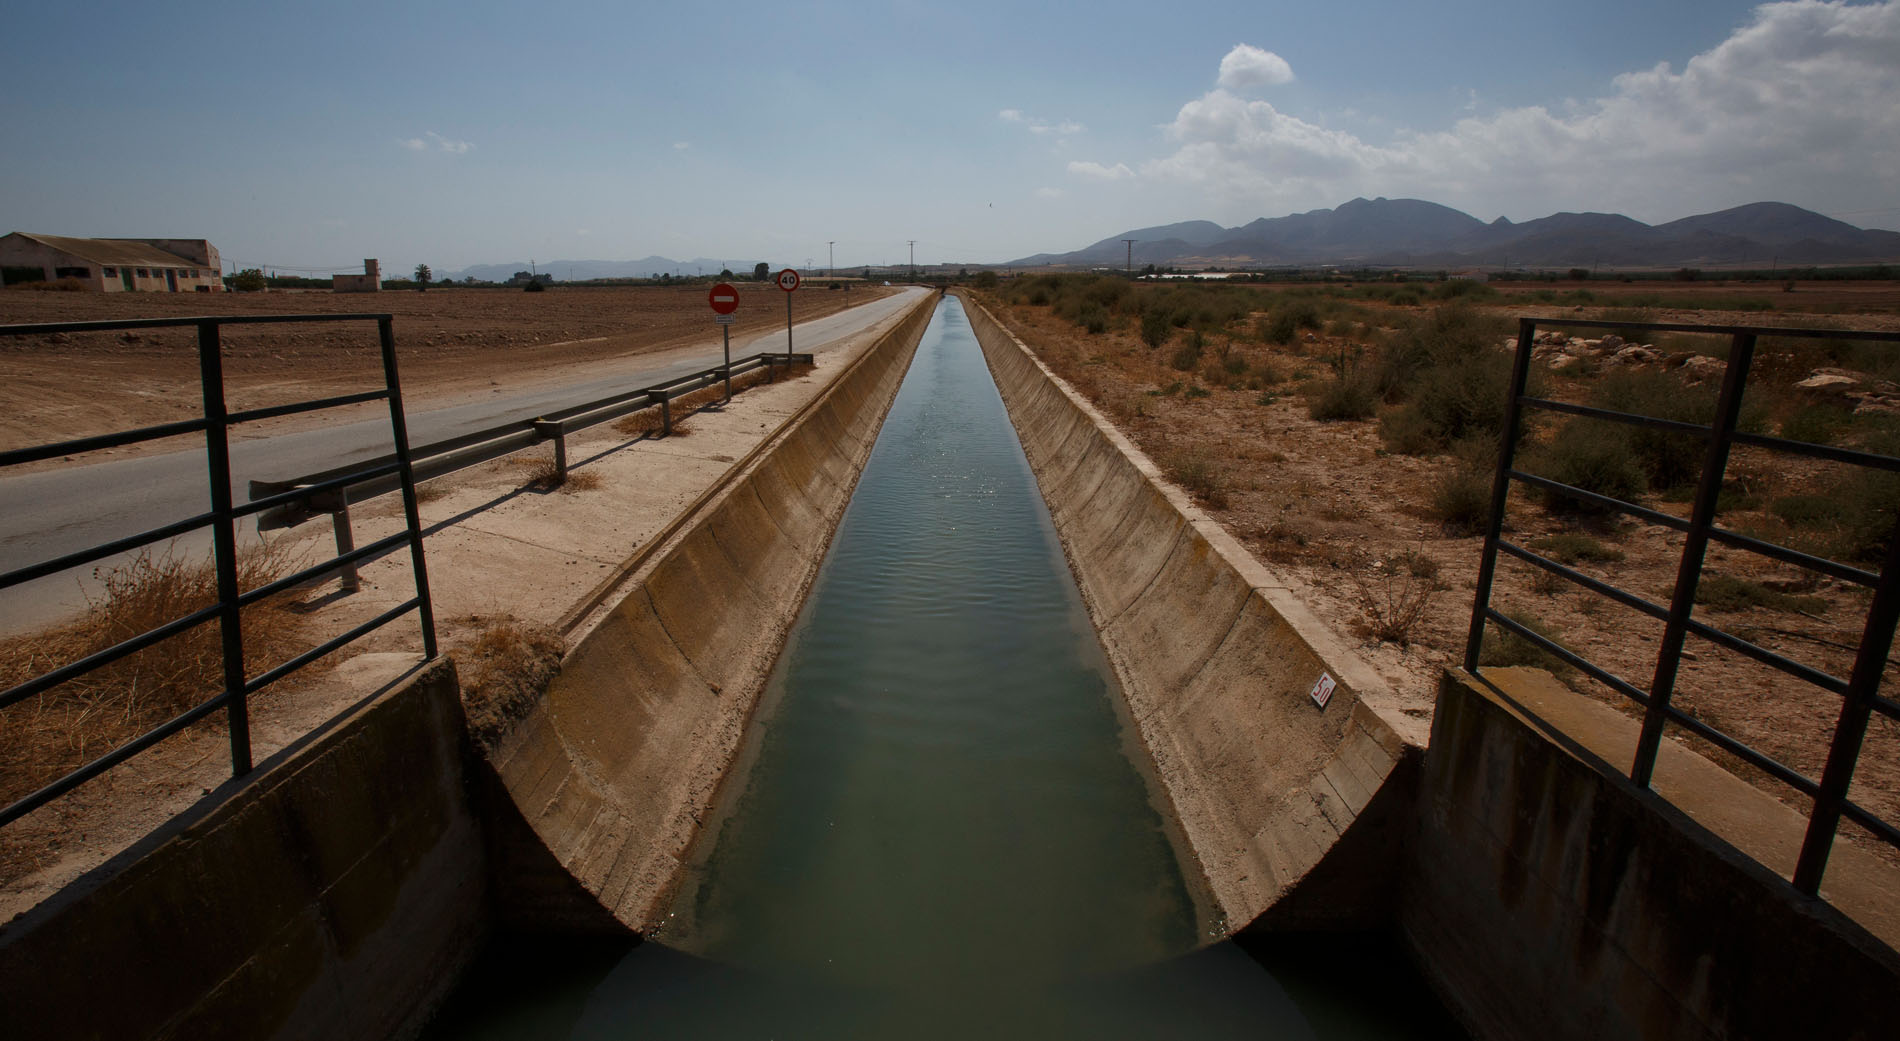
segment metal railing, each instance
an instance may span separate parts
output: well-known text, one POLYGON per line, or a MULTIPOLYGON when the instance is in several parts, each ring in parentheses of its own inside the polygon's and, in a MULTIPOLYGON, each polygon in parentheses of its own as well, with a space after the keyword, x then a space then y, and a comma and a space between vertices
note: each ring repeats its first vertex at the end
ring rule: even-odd
POLYGON ((204 434, 209 485, 210 511, 0 575, 0 590, 134 551, 208 527, 212 530, 217 602, 0 692, 0 710, 9 707, 214 620, 220 626, 223 688, 218 694, 0 809, 0 826, 6 825, 221 709, 227 713, 232 774, 239 777, 253 769, 248 699, 260 689, 414 610, 418 615, 426 658, 435 658, 437 649, 408 440, 397 367, 391 314, 305 314, 129 320, 0 326, 0 337, 183 327, 195 327, 203 412, 199 418, 0 453, 0 468, 183 435, 204 434), (384 381, 382 389, 234 412, 226 408, 220 330, 228 325, 376 322, 384 381), (387 402, 395 453, 338 475, 318 487, 234 504, 231 486, 228 430, 238 424, 380 400, 387 402), (239 519, 280 508, 304 495, 334 491, 365 480, 390 480, 403 491, 406 530, 249 590, 240 590, 235 528, 239 519), (246 675, 242 609, 308 581, 407 544, 417 590, 414 597, 345 633, 254 676, 246 675))
MULTIPOLYGON (((813 354, 781 352, 760 353, 643 388, 626 391, 545 414, 410 448, 416 482, 426 481, 552 441, 556 474, 563 480, 567 475, 566 435, 649 408, 660 408, 662 436, 672 433, 672 404, 677 398, 724 382, 726 399, 732 398, 731 378, 763 368, 770 382, 779 365, 813 364, 813 354)), ((259 518, 260 529, 296 526, 323 514, 331 515, 340 554, 353 546, 349 505, 383 495, 396 487, 389 475, 362 477, 364 467, 387 465, 391 457, 382 457, 366 463, 279 480, 249 482, 252 500, 276 503, 259 518)), ((356 581, 353 570, 343 570, 344 588, 353 588, 356 581)))
POLYGON ((1630 776, 1637 785, 1649 788, 1665 725, 1671 722, 1810 797, 1809 823, 1792 882, 1802 894, 1817 894, 1841 819, 1846 817, 1887 843, 1900 847, 1900 830, 1847 797, 1872 712, 1900 720, 1900 704, 1878 692, 1900 615, 1900 524, 1890 536, 1885 562, 1878 574, 1742 534, 1714 524, 1731 446, 1738 444, 1900 474, 1900 458, 1740 431, 1736 428, 1758 339, 1765 336, 1837 339, 1900 343, 1900 333, 1521 318, 1518 339, 1464 663, 1466 671, 1477 677, 1487 621, 1522 638, 1642 706, 1645 711, 1630 776), (1684 423, 1528 396, 1525 388, 1538 327, 1714 334, 1730 336, 1728 358, 1711 425, 1684 423), (1841 679, 1691 617, 1707 548, 1711 540, 1874 590, 1851 675, 1841 679), (1691 435, 1708 441, 1688 520, 1518 470, 1512 465, 1525 409, 1548 411, 1691 435), (1843 698, 1822 777, 1814 779, 1671 705, 1685 639, 1690 633, 1843 698), (1500 537, 1512 481, 1682 532, 1686 535, 1670 603, 1664 606, 1575 570, 1500 537), (1651 684, 1643 690, 1490 607, 1497 557, 1499 551, 1665 623, 1651 684))

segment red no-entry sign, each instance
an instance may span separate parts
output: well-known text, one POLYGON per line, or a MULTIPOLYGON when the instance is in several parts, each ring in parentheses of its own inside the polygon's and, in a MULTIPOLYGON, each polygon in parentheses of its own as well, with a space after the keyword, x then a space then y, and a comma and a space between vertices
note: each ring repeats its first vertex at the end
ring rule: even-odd
POLYGON ((738 308, 739 298, 736 288, 729 284, 723 282, 714 285, 709 292, 709 302, 712 310, 721 315, 732 314, 738 308))
POLYGON ((800 275, 793 269, 788 268, 780 271, 777 276, 777 283, 780 288, 788 293, 797 289, 800 283, 800 275))

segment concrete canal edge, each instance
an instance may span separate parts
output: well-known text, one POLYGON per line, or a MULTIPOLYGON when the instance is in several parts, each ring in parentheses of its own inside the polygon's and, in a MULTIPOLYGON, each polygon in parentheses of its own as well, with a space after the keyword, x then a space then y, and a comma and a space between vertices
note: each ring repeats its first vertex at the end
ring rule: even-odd
POLYGON ((1389 687, 1238 543, 1165 479, 1152 461, 977 303, 965 297, 967 309, 1134 719, 1227 928, 1373 928, 1392 922, 1399 889, 1399 855, 1427 733, 1426 723, 1399 712, 1389 687), (1337 685, 1323 708, 1309 695, 1325 676, 1337 685))
POLYGON ((416 1035, 495 928, 640 932, 731 761, 747 717, 809 585, 937 301, 927 294, 824 390, 744 458, 571 618, 568 672, 487 757, 470 739, 452 661, 430 661, 220 789, 125 852, 0 928, 0 1004, 10 1035, 38 1038, 402 1038, 416 1035))
POLYGON ((1900 1020, 1900 870, 1852 846, 1837 846, 1821 901, 1802 897, 1787 883, 1805 818, 1677 742, 1665 742, 1654 791, 1636 788, 1625 774, 1637 722, 1536 670, 1486 670, 1487 684, 1452 669, 1442 680, 1427 741, 1420 722, 1396 711, 1375 678, 1236 543, 1163 479, 1146 457, 981 307, 966 298, 968 311, 1158 772, 1232 930, 1394 929, 1447 1005, 1478 1038, 1874 1038, 1900 1020), (1306 696, 1321 669, 1341 684, 1324 711, 1306 696))
POLYGON ((560 675, 478 770, 488 794, 490 855, 496 866, 493 902, 501 924, 512 928, 643 933, 651 929, 683 858, 738 750, 748 719, 824 555, 937 302, 928 294, 824 391, 689 510, 651 554, 635 558, 568 623, 569 648, 560 675))
POLYGON ((1805 816, 1673 740, 1663 742, 1653 790, 1639 788, 1626 777, 1639 722, 1535 669, 1485 669, 1483 682, 1451 669, 1441 681, 1421 794, 1409 843, 1401 917, 1402 929, 1423 970, 1480 1037, 1587 1041, 1598 1038, 1865 1039, 1888 1036, 1900 1019, 1900 957, 1891 946, 1900 929, 1900 870, 1860 849, 1837 843, 1823 891, 1826 901, 1802 897, 1787 882, 1805 824, 1805 816))
POLYGON ((23 1038, 229 1038, 400 1037, 417 1032, 478 947, 487 929, 481 828, 467 797, 465 728, 453 665, 437 658, 231 783, 123 854, 13 921, 0 934, 0 998, 8 1036, 23 1038))

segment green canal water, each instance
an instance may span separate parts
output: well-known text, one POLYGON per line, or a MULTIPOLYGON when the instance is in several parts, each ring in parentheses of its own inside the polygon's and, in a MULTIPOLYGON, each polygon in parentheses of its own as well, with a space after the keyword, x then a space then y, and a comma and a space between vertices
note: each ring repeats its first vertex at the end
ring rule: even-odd
POLYGON ((1033 478, 959 302, 942 304, 923 340, 759 708, 739 770, 728 784, 659 935, 635 946, 500 939, 476 967, 431 1032, 436 1039, 599 1038, 1380 1038, 1456 1036, 1401 958, 1372 938, 1289 939, 1251 950, 1209 939, 1211 930, 1138 747, 1033 478))

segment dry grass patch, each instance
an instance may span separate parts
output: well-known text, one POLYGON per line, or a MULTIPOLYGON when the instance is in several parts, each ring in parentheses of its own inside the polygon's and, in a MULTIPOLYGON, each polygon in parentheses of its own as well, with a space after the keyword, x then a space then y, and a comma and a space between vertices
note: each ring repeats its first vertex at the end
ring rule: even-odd
POLYGON ((1229 507, 1228 483, 1215 462, 1204 452, 1195 450, 1174 453, 1168 457, 1165 467, 1168 476, 1184 489, 1198 502, 1211 510, 1223 510, 1229 507))
POLYGON ((616 432, 629 437, 639 437, 656 434, 662 429, 662 421, 659 408, 653 407, 632 413, 615 421, 612 428, 616 432))
POLYGON ((591 471, 582 472, 570 469, 563 475, 552 458, 516 458, 516 462, 528 487, 545 492, 559 490, 569 493, 593 490, 601 486, 602 480, 599 474, 591 471))
POLYGON ((506 618, 489 622, 467 647, 456 652, 461 691, 469 732, 480 746, 491 753, 518 721, 529 713, 560 669, 566 645, 558 633, 548 627, 506 618))
MULTIPOLYGON (((0 745, 0 801, 11 802, 222 692, 224 685, 220 626, 212 620, 1 711, 0 726, 8 737, 0 745)), ((30 635, 0 641, 0 688, 11 688, 216 603, 216 569, 210 560, 144 553, 123 566, 99 571, 105 589, 75 621, 30 635)), ((288 658, 300 648, 299 622, 282 595, 244 608, 241 618, 246 673, 253 676, 288 658)), ((239 589, 253 589, 295 571, 299 561, 278 542, 239 556, 239 589)))

